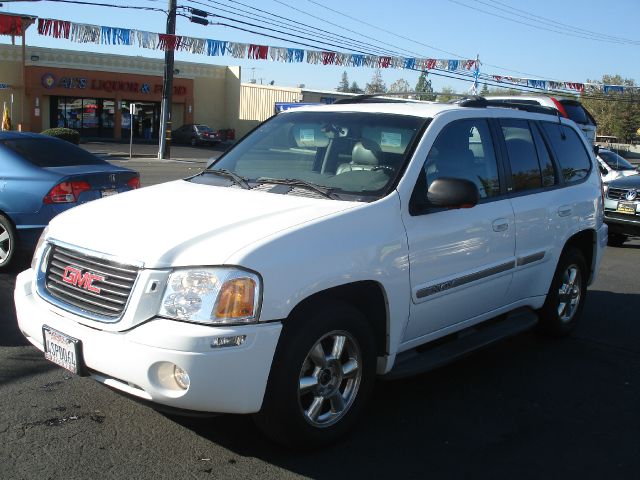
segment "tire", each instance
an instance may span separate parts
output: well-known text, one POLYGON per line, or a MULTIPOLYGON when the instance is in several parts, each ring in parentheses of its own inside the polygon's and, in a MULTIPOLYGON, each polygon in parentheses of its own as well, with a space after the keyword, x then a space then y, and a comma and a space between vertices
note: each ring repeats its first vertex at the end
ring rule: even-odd
POLYGON ((548 335, 557 337, 568 335, 577 323, 581 315, 586 299, 588 272, 583 254, 575 248, 570 248, 563 253, 559 261, 544 305, 538 312, 540 317, 539 330, 548 335))
POLYGON ((617 247, 621 247, 627 239, 627 236, 623 234, 617 233, 609 233, 608 240, 608 245, 610 246, 617 247))
POLYGON ((371 394, 374 382, 376 357, 374 336, 362 313, 349 304, 335 301, 328 301, 308 306, 286 321, 272 365, 266 392, 261 411, 254 416, 257 426, 271 439, 290 448, 305 450, 329 444, 346 434, 353 426, 371 394), (336 348, 341 352, 336 355, 336 348))
POLYGON ((191 138, 190 141, 190 143, 192 147, 196 147, 198 144, 198 142, 196 138, 191 138))
POLYGON ((0 214, 0 269, 3 269, 9 266, 14 255, 16 247, 16 235, 15 230, 11 222, 4 216, 0 214))

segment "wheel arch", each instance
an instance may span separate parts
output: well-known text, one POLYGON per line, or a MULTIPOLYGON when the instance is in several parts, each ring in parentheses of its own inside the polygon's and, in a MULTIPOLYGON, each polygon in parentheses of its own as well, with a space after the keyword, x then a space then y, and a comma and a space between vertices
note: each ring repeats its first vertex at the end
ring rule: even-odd
POLYGON ((590 229, 586 230, 583 230, 570 237, 566 242, 562 254, 571 248, 576 248, 581 252, 589 269, 589 276, 588 283, 590 284, 595 273, 595 264, 596 260, 595 256, 595 252, 597 241, 597 234, 595 230, 590 229))
POLYGON ((291 311, 286 321, 290 321, 308 309, 313 309, 315 305, 329 301, 338 301, 351 304, 361 312, 371 327, 375 338, 377 356, 383 356, 389 352, 389 313, 387 296, 382 285, 374 280, 354 282, 333 287, 315 293, 299 302, 291 311))

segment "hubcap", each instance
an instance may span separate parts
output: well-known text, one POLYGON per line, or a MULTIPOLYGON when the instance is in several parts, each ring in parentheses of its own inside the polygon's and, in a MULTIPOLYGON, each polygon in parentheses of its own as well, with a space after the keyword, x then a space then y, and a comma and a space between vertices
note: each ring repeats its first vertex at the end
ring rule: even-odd
POLYGON ((571 321, 577 311, 581 298, 581 273, 579 268, 575 265, 570 265, 563 274, 561 285, 559 289, 558 296, 559 301, 557 310, 560 320, 565 323, 571 321))
POLYGON ((325 335, 317 341, 308 353, 301 368, 299 379, 299 404, 306 421, 316 427, 327 427, 334 424, 342 418, 350 408, 355 400, 362 376, 360 348, 355 340, 347 331, 334 331, 325 335))
POLYGON ((0 264, 4 263, 5 260, 8 256, 11 250, 11 240, 8 231, 0 224, 0 264))

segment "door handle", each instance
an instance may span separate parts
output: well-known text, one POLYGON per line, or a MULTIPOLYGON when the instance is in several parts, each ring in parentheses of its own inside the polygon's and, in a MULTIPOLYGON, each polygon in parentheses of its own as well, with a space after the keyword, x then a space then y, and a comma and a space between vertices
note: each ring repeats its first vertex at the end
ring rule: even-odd
POLYGON ((493 221, 492 226, 493 231, 498 232, 503 232, 507 230, 509 226, 508 220, 506 219, 500 218, 502 219, 497 219, 493 221))
POLYGON ((561 217, 566 217, 571 215, 572 213, 572 207, 570 206, 560 206, 557 211, 558 215, 561 217))

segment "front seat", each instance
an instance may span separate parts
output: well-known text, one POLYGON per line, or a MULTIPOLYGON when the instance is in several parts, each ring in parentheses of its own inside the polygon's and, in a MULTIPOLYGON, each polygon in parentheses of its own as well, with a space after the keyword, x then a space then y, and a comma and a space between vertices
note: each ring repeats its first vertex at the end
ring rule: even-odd
POLYGON ((351 162, 340 164, 336 171, 336 175, 351 171, 374 170, 380 165, 380 158, 382 154, 379 146, 373 141, 366 139, 362 139, 353 146, 351 158, 351 162))

